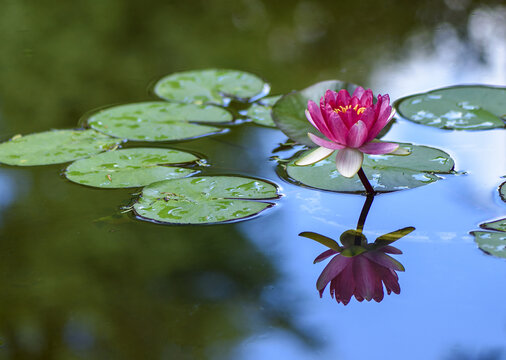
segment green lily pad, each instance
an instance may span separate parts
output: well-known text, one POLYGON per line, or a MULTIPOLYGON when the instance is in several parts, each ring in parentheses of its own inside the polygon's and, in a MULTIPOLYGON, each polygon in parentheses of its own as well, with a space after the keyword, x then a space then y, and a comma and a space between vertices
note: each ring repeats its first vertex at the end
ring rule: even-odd
POLYGON ((485 229, 492 230, 501 231, 506 232, 506 218, 498 220, 481 224, 480 227, 485 229))
POLYGON ((506 182, 503 182, 499 187, 499 193, 501 198, 505 203, 506 201, 506 182))
POLYGON ((495 221, 486 223, 479 225, 483 228, 498 231, 472 231, 471 234, 475 237, 475 241, 478 245, 480 249, 489 254, 498 257, 506 259, 506 218, 495 221))
POLYGON ((24 136, 18 135, 6 142, 0 144, 0 162, 10 165, 24 166, 45 165, 63 163, 79 159, 108 150, 117 146, 122 140, 109 137, 93 130, 53 130, 50 131, 32 134, 24 136))
POLYGON ((65 176, 72 181, 84 185, 102 188, 123 188, 144 186, 158 181, 186 177, 199 172, 194 170, 179 167, 167 166, 170 164, 182 164, 196 161, 198 158, 192 154, 182 151, 169 149, 153 148, 132 148, 107 152, 89 158, 76 161, 69 166, 65 172, 65 176))
POLYGON ((176 224, 200 224, 215 223, 246 219, 255 215, 273 205, 272 203, 254 200, 274 199, 278 197, 276 186, 268 182, 250 178, 231 176, 203 176, 157 182, 144 188, 141 196, 134 205, 134 210, 141 218, 157 222, 176 224))
POLYGON ((246 116, 250 119, 255 123, 264 126, 272 127, 276 127, 276 125, 272 119, 271 113, 272 107, 281 97, 281 95, 275 96, 268 97, 261 99, 258 103, 253 103, 246 113, 246 116))
POLYGON ((199 104, 210 103, 225 105, 226 101, 223 97, 232 97, 242 99, 247 99, 255 96, 261 93, 267 85, 263 80, 256 76, 247 72, 232 70, 228 70, 206 69, 208 70, 190 71, 175 73, 167 76, 158 81, 155 85, 154 92, 160 97, 167 100, 189 103, 195 103, 199 104))
MULTIPOLYGON (((409 189, 429 184, 441 179, 437 174, 446 174, 451 173, 454 167, 454 161, 448 154, 441 150, 429 147, 400 143, 400 146, 411 153, 406 156, 382 155, 364 155, 363 169, 371 184, 377 192, 388 192, 409 189)), ((307 154, 307 151, 291 160, 288 164, 281 164, 279 173, 289 181, 299 185, 303 185, 313 188, 339 192, 346 192, 351 193, 364 191, 364 188, 357 175, 351 178, 342 177, 337 170, 335 163, 335 154, 326 159, 309 166, 298 166, 294 164, 299 158, 307 154)))
POLYGON ((458 86, 439 89, 399 99, 395 104, 399 115, 411 121, 418 123, 443 129, 460 130, 482 130, 498 128, 504 128, 506 124, 506 87, 498 87, 475 85, 471 86, 458 86))
MULTIPOLYGON (((293 92, 285 95, 275 103, 272 109, 272 118, 277 127, 286 135, 295 142, 311 147, 317 146, 309 139, 307 134, 310 132, 321 137, 325 137, 319 131, 310 124, 305 115, 305 111, 307 108, 308 100, 312 100, 319 104, 321 97, 325 94, 326 90, 338 91, 345 88, 351 95, 358 86, 354 84, 337 80, 329 80, 314 84, 300 91, 293 92)), ((377 138, 380 138, 386 134, 394 121, 390 121, 388 125, 381 131, 377 138)))
POLYGON ((212 126, 191 123, 191 122, 208 123, 223 123, 230 122, 233 118, 229 112, 222 108, 210 105, 201 105, 161 102, 142 102, 112 107, 98 112, 88 119, 88 123, 92 128, 108 135, 129 140, 146 141, 180 141, 218 133, 225 130, 212 126))

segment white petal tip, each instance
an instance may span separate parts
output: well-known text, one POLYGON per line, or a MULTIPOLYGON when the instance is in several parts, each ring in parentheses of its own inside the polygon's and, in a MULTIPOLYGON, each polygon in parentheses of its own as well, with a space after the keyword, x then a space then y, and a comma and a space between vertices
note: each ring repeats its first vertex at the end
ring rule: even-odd
POLYGON ((294 163, 297 166, 306 166, 311 165, 324 159, 330 156, 335 150, 322 147, 319 147, 301 158, 294 163))

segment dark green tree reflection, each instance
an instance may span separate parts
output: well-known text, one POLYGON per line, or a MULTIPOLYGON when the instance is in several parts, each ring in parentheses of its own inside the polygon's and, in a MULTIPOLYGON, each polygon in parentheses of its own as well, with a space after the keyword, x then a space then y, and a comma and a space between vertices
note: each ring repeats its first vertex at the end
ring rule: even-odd
POLYGON ((334 256, 324 269, 317 281, 316 286, 321 298, 326 287, 330 282, 330 294, 338 302, 347 305, 353 295, 359 301, 375 299, 376 303, 382 301, 384 296, 383 285, 388 294, 393 293, 400 294, 400 287, 396 271, 405 271, 404 266, 388 254, 402 254, 402 251, 390 245, 413 231, 415 227, 406 227, 380 236, 372 243, 368 243, 367 239, 363 233, 363 229, 367 216, 375 196, 368 196, 365 203, 355 230, 348 230, 341 234, 340 239, 341 245, 336 241, 323 235, 312 232, 303 232, 298 235, 317 241, 329 248, 318 256, 313 263, 320 262, 330 257, 334 256))

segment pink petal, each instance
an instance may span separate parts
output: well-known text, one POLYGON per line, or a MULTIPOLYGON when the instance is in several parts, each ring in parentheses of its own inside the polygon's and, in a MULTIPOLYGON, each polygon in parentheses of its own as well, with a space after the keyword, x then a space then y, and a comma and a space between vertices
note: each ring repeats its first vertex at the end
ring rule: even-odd
POLYGON ((321 112, 317 104, 309 99, 308 104, 308 109, 305 111, 306 117, 311 124, 320 131, 323 135, 327 136, 328 132, 328 130, 321 112))
POLYGON ((330 249, 328 250, 327 250, 322 253, 315 258, 314 263, 317 263, 322 261, 335 254, 337 254, 337 251, 330 249))
POLYGON ((295 165, 300 166, 305 166, 313 164, 322 160, 330 156, 335 150, 324 148, 326 147, 319 147, 308 154, 304 156, 295 162, 295 165))
POLYGON ((349 105, 351 98, 349 92, 345 89, 341 89, 338 93, 336 98, 338 107, 339 106, 345 106, 349 105))
POLYGON ((329 141, 323 139, 311 133, 307 133, 311 141, 317 145, 323 147, 334 150, 341 149, 345 148, 346 146, 344 145, 329 141))
POLYGON ((371 251, 363 254, 365 257, 379 265, 384 267, 387 268, 400 271, 404 271, 404 268, 400 262, 382 252, 378 251, 371 251))
POLYGON ((381 117, 376 119, 376 121, 371 128, 367 139, 366 142, 369 142, 373 140, 379 133, 388 123, 393 117, 395 113, 390 106, 388 106, 386 112, 381 117))
POLYGON ((327 90, 324 96, 326 105, 329 105, 334 108, 338 106, 336 104, 337 92, 331 90, 327 90))
POLYGON ((356 88, 353 93, 352 97, 354 97, 361 98, 362 96, 365 92, 364 88, 363 88, 359 86, 359 87, 356 88))
POLYGON ((385 253, 396 254, 402 254, 402 251, 392 246, 388 245, 383 247, 379 250, 385 253))
POLYGON ((336 301, 341 302, 345 305, 347 305, 355 291, 355 283, 353 273, 353 267, 351 263, 350 265, 345 268, 332 282, 334 283, 334 288, 336 301))
POLYGON ((360 120, 354 124, 350 129, 347 136, 346 142, 347 146, 354 148, 357 148, 361 146, 364 142, 367 137, 368 131, 366 125, 360 120))
POLYGON ((398 281, 398 277, 396 273, 392 270, 383 268, 379 272, 384 284, 388 294, 392 292, 399 294, 400 292, 400 287, 398 281))
POLYGON ((374 123, 375 117, 375 112, 373 108, 371 107, 369 107, 365 109, 365 110, 361 115, 361 120, 365 123, 369 130, 371 128, 374 123))
POLYGON ((346 144, 346 138, 349 130, 346 126, 338 113, 331 111, 331 113, 327 114, 328 118, 327 124, 329 131, 334 138, 335 141, 342 144, 346 144))
POLYGON ((361 107, 365 107, 367 108, 372 106, 373 104, 373 93, 371 89, 368 89, 361 95, 360 100, 360 105, 361 107))
POLYGON ((350 178, 354 176, 358 172, 362 165, 363 159, 363 153, 356 149, 350 148, 345 148, 341 150, 340 149, 336 157, 336 167, 340 174, 346 177, 350 178))
POLYGON ((317 288, 321 295, 327 284, 334 278, 351 262, 353 258, 343 256, 339 254, 330 260, 330 261, 324 269, 318 279, 316 284, 317 288))
POLYGON ((369 301, 372 299, 374 293, 376 277, 375 279, 375 270, 370 261, 366 257, 358 256, 354 258, 353 269, 354 278, 356 285, 356 293, 361 294, 359 295, 369 301))
POLYGON ((399 146, 399 144, 383 142, 370 142, 360 147, 359 150, 367 154, 378 155, 390 153, 396 150, 399 146))

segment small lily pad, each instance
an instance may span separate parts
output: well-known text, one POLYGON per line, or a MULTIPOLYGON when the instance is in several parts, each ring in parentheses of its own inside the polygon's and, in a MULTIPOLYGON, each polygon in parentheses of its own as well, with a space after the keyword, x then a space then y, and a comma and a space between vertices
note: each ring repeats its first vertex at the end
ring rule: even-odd
POLYGON ((191 71, 175 73, 167 76, 158 81, 155 86, 154 91, 158 96, 164 99, 180 102, 201 104, 210 103, 226 105, 226 101, 223 97, 232 97, 242 99, 247 99, 255 96, 261 93, 267 85, 263 80, 256 76, 247 72, 232 70, 228 70, 206 69, 208 70, 191 71))
POLYGON ((488 86, 475 85, 471 86, 457 86, 439 89, 399 99, 395 104, 399 114, 403 117, 414 122, 443 129, 460 130, 482 130, 498 128, 504 128, 506 124, 506 88, 488 86))
POLYGON ((272 119, 271 113, 272 107, 282 96, 272 96, 261 99, 258 103, 253 103, 247 111, 246 116, 250 119, 255 123, 261 125, 271 127, 276 127, 276 125, 272 119))
POLYGON ((167 166, 170 164, 182 164, 196 161, 198 158, 192 154, 182 151, 169 149, 149 148, 133 148, 113 151, 104 153, 74 162, 65 170, 65 176, 72 181, 84 185, 102 188, 123 188, 144 186, 158 181, 185 177, 197 173, 195 170, 171 166, 167 166))
POLYGON ((79 159, 111 149, 119 144, 122 140, 113 138, 92 130, 53 130, 50 131, 32 134, 24 136, 18 135, 6 142, 0 144, 0 162, 10 165, 24 166, 45 165, 63 163, 79 159))
MULTIPOLYGON (((400 143, 400 147, 410 152, 408 156, 380 155, 364 155, 363 169, 371 184, 377 192, 388 192, 409 189, 429 184, 441 179, 435 174, 450 174, 454 167, 454 161, 448 154, 441 150, 429 147, 400 143)), ((347 192, 351 193, 364 191, 364 188, 357 175, 351 178, 344 177, 337 172, 334 154, 326 159, 309 166, 298 166, 294 163, 301 157, 307 154, 307 151, 293 159, 287 164, 281 164, 279 173, 289 181, 299 185, 303 185, 313 188, 339 192, 347 192)))
POLYGON ((503 182, 499 187, 499 193, 501 198, 505 203, 506 201, 506 182, 503 182))
POLYGON ((482 224, 479 226, 485 229, 495 230, 497 231, 472 231, 471 234, 475 237, 475 241, 478 245, 480 249, 489 254, 498 257, 506 259, 506 218, 499 220, 482 224))
POLYGON ((200 224, 215 223, 246 219, 255 215, 274 204, 256 200, 274 199, 278 197, 276 186, 264 181, 250 178, 231 176, 203 176, 157 182, 144 188, 141 196, 134 205, 134 210, 141 218, 157 222, 175 224, 200 224))
POLYGON ((190 122, 209 123, 223 123, 230 122, 233 118, 229 112, 222 108, 210 105, 201 105, 161 102, 143 102, 116 106, 100 111, 88 119, 88 123, 92 128, 108 135, 129 140, 146 141, 180 141, 218 133, 224 129, 190 122))

